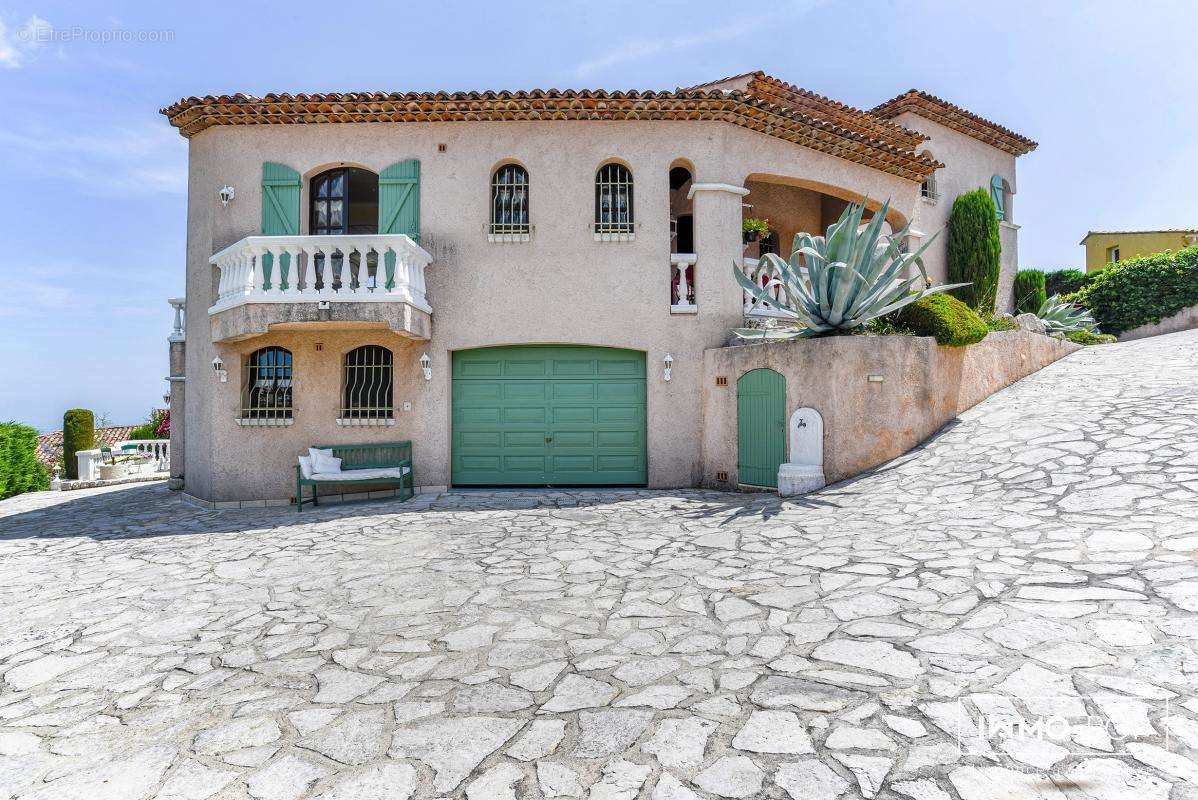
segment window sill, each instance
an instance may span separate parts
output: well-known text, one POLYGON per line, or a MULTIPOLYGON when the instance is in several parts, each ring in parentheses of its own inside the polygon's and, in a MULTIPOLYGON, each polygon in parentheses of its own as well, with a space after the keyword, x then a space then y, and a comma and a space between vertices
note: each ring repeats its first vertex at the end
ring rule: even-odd
POLYGON ((1006 220, 1000 220, 999 223, 1000 227, 1004 227, 1013 230, 1020 230, 1020 225, 1010 222, 1006 220))
POLYGON ((344 427, 357 427, 361 426, 370 427, 381 427, 394 426, 396 423, 394 418, 336 418, 336 425, 344 427))
POLYGON ((929 205, 936 205, 938 202, 938 197, 934 196, 931 197, 927 196, 921 196, 921 201, 929 205))
POLYGON ((670 309, 670 313, 674 315, 696 315, 698 311, 697 305, 686 304, 688 305, 671 305, 670 309))
POLYGON ((514 243, 529 242, 531 239, 531 232, 523 233, 487 233, 487 241, 491 243, 514 243))
POLYGON ((290 418, 236 418, 235 420, 238 425, 242 427, 287 427, 293 425, 294 419, 290 418))
POLYGON ((635 232, 614 232, 602 233, 596 232, 594 235, 594 241, 599 242, 630 242, 635 241, 635 232))

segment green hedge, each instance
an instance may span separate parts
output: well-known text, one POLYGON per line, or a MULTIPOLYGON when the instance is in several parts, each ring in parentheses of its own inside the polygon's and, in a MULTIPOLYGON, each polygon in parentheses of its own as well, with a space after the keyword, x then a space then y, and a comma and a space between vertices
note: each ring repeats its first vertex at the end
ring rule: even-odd
POLYGON ((957 197, 953 204, 948 223, 947 258, 948 284, 967 283, 971 285, 952 290, 954 295, 984 316, 993 315, 995 311, 1000 269, 1001 246, 995 205, 987 190, 978 189, 957 197))
POLYGON ((905 327, 918 336, 934 336, 938 344, 954 346, 968 345, 981 341, 989 332, 987 325, 978 314, 961 301, 947 294, 933 294, 907 305, 893 315, 895 324, 905 327))
POLYGON ((37 459, 38 434, 34 428, 14 422, 0 423, 0 499, 31 491, 49 489, 49 480, 46 469, 37 459))
POLYGON ((1017 271, 1013 283, 1013 291, 1014 313, 1037 313, 1047 299, 1046 286, 1046 277, 1043 271, 1032 269, 1017 271))
POLYGON ((1091 277, 1081 270, 1075 269, 1066 269, 1046 273, 1045 277, 1046 283, 1046 292, 1047 296, 1059 295, 1064 296, 1078 291, 1086 285, 1091 277))
POLYGON ((1179 311, 1198 304, 1198 246, 1119 262, 1096 273, 1085 288, 1078 292, 1077 301, 1089 308, 1104 333, 1117 335, 1142 325, 1155 323, 1179 311))
POLYGON ((63 426, 63 452, 64 466, 66 477, 70 479, 78 479, 78 466, 75 451, 92 449, 95 441, 95 423, 93 411, 85 409, 71 409, 64 413, 63 426))

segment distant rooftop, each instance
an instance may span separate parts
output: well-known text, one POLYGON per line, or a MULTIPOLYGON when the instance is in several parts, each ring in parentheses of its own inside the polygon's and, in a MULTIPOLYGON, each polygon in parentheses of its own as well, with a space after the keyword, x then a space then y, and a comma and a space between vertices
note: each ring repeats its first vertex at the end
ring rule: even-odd
POLYGON ((1084 245, 1087 240, 1092 236, 1099 235, 1125 235, 1148 234, 1165 234, 1174 233, 1198 236, 1198 229, 1160 229, 1156 230, 1095 230, 1089 231, 1079 244, 1084 245))

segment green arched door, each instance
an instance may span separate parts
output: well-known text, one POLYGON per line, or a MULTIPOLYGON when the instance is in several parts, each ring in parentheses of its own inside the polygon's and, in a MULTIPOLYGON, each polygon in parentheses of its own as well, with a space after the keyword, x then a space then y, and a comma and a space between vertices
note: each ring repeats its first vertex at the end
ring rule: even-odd
POLYGON ((738 436, 738 483, 746 485, 776 488, 779 465, 785 461, 785 378, 779 373, 770 369, 756 369, 741 375, 737 385, 738 436))

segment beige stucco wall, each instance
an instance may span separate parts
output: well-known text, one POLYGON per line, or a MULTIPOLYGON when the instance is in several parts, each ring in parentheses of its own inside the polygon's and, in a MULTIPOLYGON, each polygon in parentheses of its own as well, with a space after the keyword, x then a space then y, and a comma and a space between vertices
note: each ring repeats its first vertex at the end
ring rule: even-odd
POLYGON ((1007 207, 1007 219, 999 223, 1002 248, 1000 281, 997 296, 997 311, 1010 312, 1013 304, 1012 287, 1014 276, 1018 269, 1018 237, 1019 223, 1016 174, 1016 158, 998 149, 932 121, 908 112, 898 116, 893 121, 931 137, 921 146, 946 166, 936 172, 936 188, 940 197, 935 201, 920 199, 917 203, 912 227, 928 236, 941 232, 925 254, 925 264, 932 279, 937 283, 947 282, 946 227, 954 200, 962 194, 980 188, 988 192, 992 175, 1001 175, 1009 184, 1013 197, 1007 207))
POLYGON ((290 498, 295 457, 311 443, 362 440, 413 439, 418 484, 443 485, 449 481, 450 356, 457 349, 520 343, 568 343, 630 348, 648 353, 648 474, 651 487, 689 486, 700 481, 700 392, 704 350, 722 345, 741 318, 741 292, 731 275, 733 261, 741 256, 741 196, 725 191, 700 191, 694 197, 698 315, 669 314, 669 166, 680 158, 694 165, 694 182, 742 185, 751 173, 787 175, 839 186, 873 198, 891 197, 900 215, 911 216, 919 189, 913 182, 720 122, 560 122, 544 123, 350 124, 214 127, 190 139, 187 276, 187 409, 186 492, 209 501, 290 498), (396 406, 412 400, 413 412, 397 411, 395 428, 346 431, 333 423, 340 383, 339 354, 376 336, 365 332, 277 333, 233 345, 213 346, 207 310, 214 301, 218 271, 207 262, 211 254, 259 230, 261 163, 277 160, 309 176, 340 161, 378 170, 408 157, 421 160, 421 243, 435 259, 426 272, 429 300, 434 310, 431 342, 412 345, 395 338, 396 406), (288 346, 295 355, 297 389, 295 425, 288 429, 249 429, 236 425, 240 356, 268 342, 288 346), (489 174, 499 162, 513 158, 530 170, 533 235, 529 243, 489 243, 486 238, 489 174), (591 232, 594 172, 601 163, 614 157, 628 163, 634 174, 637 229, 634 242, 594 242, 591 232), (218 352, 231 370, 228 384, 216 382, 210 362, 218 352), (433 380, 425 384, 414 359, 427 350, 432 360, 433 380), (236 199, 223 209, 216 193, 225 183, 236 187, 236 199), (661 380, 661 362, 667 351, 674 356, 673 381, 661 380), (326 346, 319 355, 311 349, 318 339, 326 346))
POLYGON ((786 379, 786 410, 788 418, 797 408, 812 407, 822 415, 824 424, 824 473, 829 482, 841 481, 898 456, 930 437, 945 423, 995 392, 1077 349, 1081 346, 1022 330, 992 333, 980 343, 965 347, 941 347, 930 337, 886 336, 845 336, 712 349, 705 353, 705 380, 703 386, 703 437, 704 485, 725 488, 737 480, 737 381, 745 372, 760 368, 774 369, 786 379), (727 377, 727 386, 716 386, 716 377, 727 377), (728 483, 717 480, 718 472, 728 473, 728 483), (881 383, 869 382, 870 375, 881 375, 881 383))

